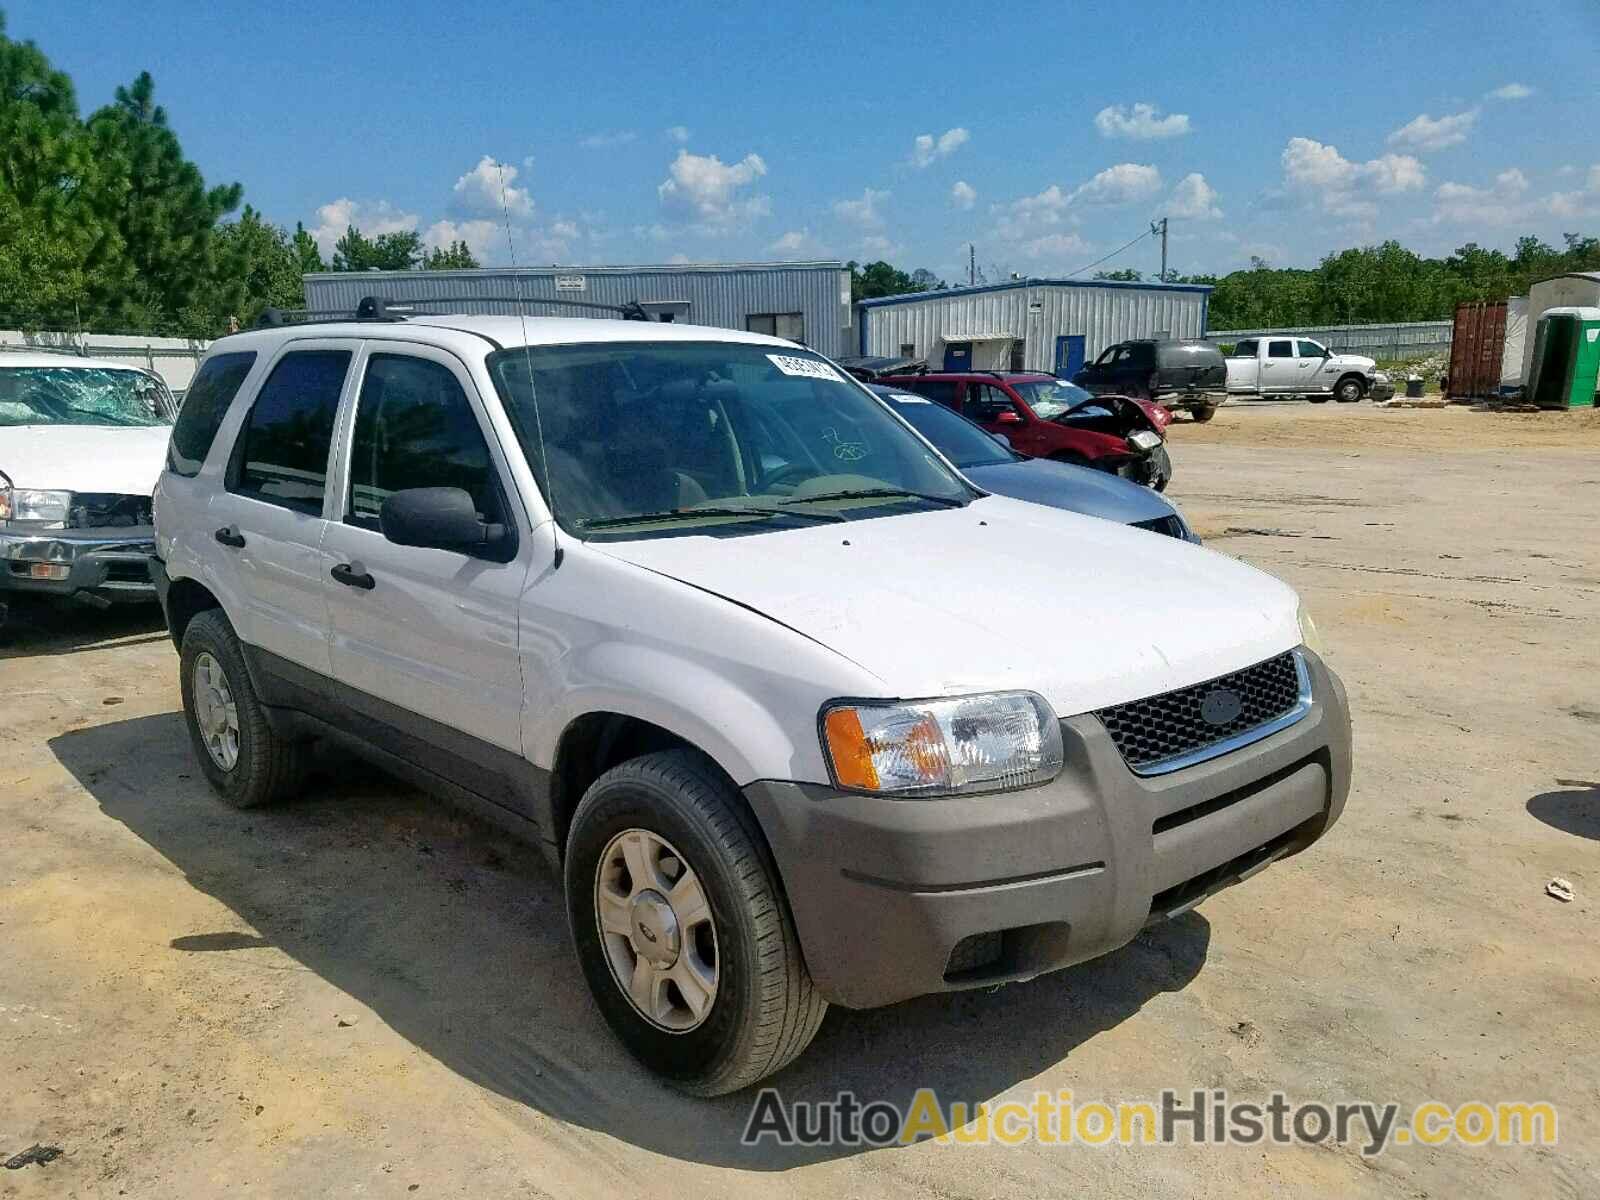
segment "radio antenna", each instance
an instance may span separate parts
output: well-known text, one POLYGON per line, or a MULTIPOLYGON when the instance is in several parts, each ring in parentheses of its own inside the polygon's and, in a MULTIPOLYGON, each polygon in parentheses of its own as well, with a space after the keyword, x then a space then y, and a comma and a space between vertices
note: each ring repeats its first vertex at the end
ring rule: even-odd
POLYGON ((508 247, 508 254, 516 284, 518 314, 520 319, 525 365, 528 377, 529 394, 533 409, 541 469, 544 479, 545 492, 551 511, 552 536, 554 544, 553 569, 559 569, 565 555, 560 540, 559 522, 555 518, 554 480, 550 467, 542 426, 542 419, 532 370, 531 351, 528 343, 526 309, 523 294, 523 278, 518 270, 504 174, 504 164, 497 161, 496 167, 499 178, 501 204, 508 247))

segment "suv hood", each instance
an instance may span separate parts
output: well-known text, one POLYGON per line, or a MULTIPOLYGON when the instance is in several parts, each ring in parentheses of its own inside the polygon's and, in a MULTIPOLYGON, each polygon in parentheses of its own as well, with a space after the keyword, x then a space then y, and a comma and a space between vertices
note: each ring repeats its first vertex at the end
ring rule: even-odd
POLYGON ((1332 355, 1328 361, 1340 367, 1350 367, 1359 368, 1370 374, 1375 370, 1376 364, 1374 359, 1366 356, 1342 353, 1332 355))
POLYGON ((0 429, 0 468, 17 488, 27 488, 151 496, 162 468, 172 427, 164 425, 142 427, 31 425, 0 429))
POLYGON ((1062 717, 1190 685, 1260 661, 1300 644, 1296 595, 1287 585, 1232 558, 1178 541, 1085 516, 991 495, 966 507, 729 538, 693 536, 592 544, 593 549, 709 592, 759 612, 834 650, 878 678, 884 697, 914 698, 1001 689, 1028 689, 1042 694, 1062 717))

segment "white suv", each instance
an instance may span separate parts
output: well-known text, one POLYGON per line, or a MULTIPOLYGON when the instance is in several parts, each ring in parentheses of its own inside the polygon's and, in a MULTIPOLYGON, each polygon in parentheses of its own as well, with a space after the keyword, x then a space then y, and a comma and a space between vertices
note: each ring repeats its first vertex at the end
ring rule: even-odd
POLYGON ((532 832, 562 869, 576 954, 603 1016, 636 1057, 686 1092, 731 1092, 777 1070, 804 1050, 830 1002, 865 1008, 931 992, 1027 978, 1113 950, 1142 928, 1313 842, 1342 812, 1350 778, 1347 704, 1287 586, 1229 557, 1112 523, 982 493, 870 393, 815 353, 770 337, 680 324, 481 316, 383 317, 242 332, 215 344, 176 426, 156 497, 157 583, 180 654, 183 701, 200 765, 224 800, 244 808, 296 791, 313 737, 348 740, 398 771, 532 832))

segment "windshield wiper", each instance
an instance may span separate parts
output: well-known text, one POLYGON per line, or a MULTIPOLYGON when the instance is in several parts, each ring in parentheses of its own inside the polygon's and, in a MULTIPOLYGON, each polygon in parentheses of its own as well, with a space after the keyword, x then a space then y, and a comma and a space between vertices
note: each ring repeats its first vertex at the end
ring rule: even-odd
POLYGON ((821 493, 791 499, 779 502, 788 505, 820 501, 875 498, 903 498, 920 500, 948 507, 963 507, 968 503, 968 499, 944 496, 912 490, 886 487, 882 488, 852 489, 821 493))
POLYGON ((721 506, 682 507, 654 512, 588 520, 580 522, 586 530, 614 528, 635 524, 703 517, 756 517, 767 519, 777 517, 832 521, 847 520, 842 515, 833 513, 790 512, 772 508, 736 506, 721 506))

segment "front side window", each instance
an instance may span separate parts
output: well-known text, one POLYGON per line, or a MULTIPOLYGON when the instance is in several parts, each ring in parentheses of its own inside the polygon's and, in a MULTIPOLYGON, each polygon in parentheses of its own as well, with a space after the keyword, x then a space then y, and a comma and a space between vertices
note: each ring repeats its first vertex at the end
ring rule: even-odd
POLYGON ((1002 412, 1015 411, 1014 405, 1010 397, 1001 389, 994 385, 978 383, 968 383, 963 411, 970 419, 981 422, 994 421, 1002 412))
POLYGON ((851 520, 967 503, 974 493, 866 391, 817 356, 754 345, 715 343, 609 343, 517 348, 490 356, 490 370, 520 444, 561 527, 582 538, 752 533, 818 522, 851 520))
POLYGON ((377 531, 382 503, 397 490, 427 487, 449 487, 463 490, 473 497, 479 520, 488 523, 503 523, 503 511, 494 469, 485 438, 463 390, 453 372, 440 363, 406 355, 380 354, 370 357, 358 402, 350 453, 350 487, 345 516, 347 523, 377 531))
POLYGON ((1258 341, 1254 339, 1247 339, 1237 343, 1233 351, 1232 357, 1245 357, 1254 358, 1258 356, 1258 341))
POLYGON ((253 351, 212 355, 203 363, 188 389, 169 444, 168 469, 181 476, 193 477, 199 473, 224 418, 257 357, 253 351))
POLYGON ((1299 340, 1299 347, 1300 357, 1321 358, 1326 357, 1327 353, 1323 346, 1313 341, 1299 340))
POLYGON ((240 432, 230 471, 228 490, 269 503, 311 514, 321 514, 334 418, 352 353, 342 350, 308 350, 288 353, 280 360, 260 390, 240 432))
POLYGON ((7 367, 0 365, 0 427, 40 425, 61 426, 137 427, 171 425, 178 408, 166 386, 153 375, 130 369, 73 366, 7 367))
POLYGON ((1062 380, 1013 381, 1012 386, 1029 406, 1037 417, 1043 420, 1051 420, 1069 411, 1085 401, 1092 399, 1092 394, 1082 387, 1062 380))

